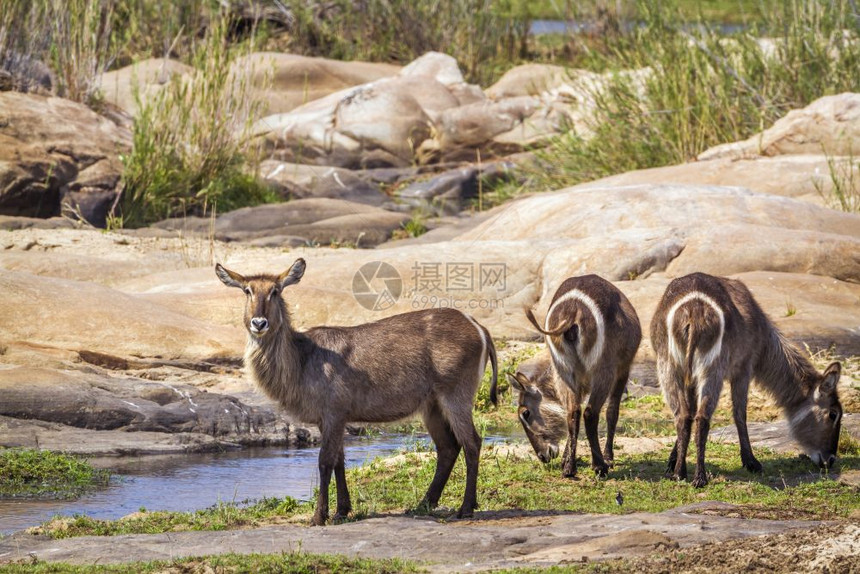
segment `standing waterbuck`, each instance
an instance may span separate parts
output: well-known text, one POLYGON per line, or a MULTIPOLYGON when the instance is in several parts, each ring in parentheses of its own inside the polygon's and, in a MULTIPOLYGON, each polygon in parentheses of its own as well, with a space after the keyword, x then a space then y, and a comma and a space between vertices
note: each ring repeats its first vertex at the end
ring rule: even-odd
MULTIPOLYGON (((619 412, 620 402, 627 383, 631 364, 641 340, 641 329, 637 314, 625 295, 609 282, 596 275, 567 278, 557 290, 550 305, 543 328, 539 324, 530 309, 526 311, 527 318, 546 338, 558 380, 557 400, 566 406, 566 421, 568 440, 562 459, 562 476, 571 477, 576 475, 576 452, 581 414, 584 415, 584 425, 591 452, 593 471, 604 477, 613 458, 613 443, 619 412), (599 413, 608 397, 606 451, 601 455, 598 433, 599 413), (583 414, 580 407, 587 394, 588 402, 583 414)), ((520 392, 519 418, 539 457, 545 462, 558 453, 558 445, 539 438, 548 436, 544 428, 546 421, 559 418, 558 408, 553 409, 550 402, 541 400, 542 391, 523 377, 514 385, 520 392)))
POLYGON ((651 323, 651 341, 657 357, 657 374, 664 396, 674 415, 677 438, 668 462, 667 477, 687 479, 686 458, 694 416, 696 423, 697 466, 692 485, 703 487, 708 481, 705 469, 705 448, 712 415, 717 405, 725 378, 730 381, 733 415, 738 433, 742 463, 750 472, 761 472, 762 466, 752 453, 746 422, 747 398, 752 377, 772 396, 788 418, 790 433, 815 463, 822 467, 833 466, 836 457, 842 413, 836 389, 842 366, 837 362, 830 364, 823 374, 819 374, 804 355, 782 335, 759 306, 746 286, 741 281, 696 273, 672 280, 668 286, 651 323))
POLYGON ((303 332, 293 331, 283 294, 284 288, 299 282, 305 271, 305 260, 298 259, 281 275, 262 274, 245 277, 216 264, 216 274, 224 284, 242 289, 247 296, 244 321, 249 333, 244 362, 255 384, 299 421, 319 426, 321 437, 319 460, 320 484, 313 524, 322 526, 328 517, 330 478, 334 471, 337 493, 337 517, 344 517, 352 510, 345 477, 343 436, 347 422, 390 422, 419 411, 437 450, 436 472, 421 505, 435 508, 462 447, 465 452, 467 472, 465 496, 457 516, 471 516, 477 506, 476 491, 481 439, 472 421, 473 402, 488 360, 492 363, 491 401, 496 404, 497 362, 495 349, 488 331, 469 316, 454 309, 432 309, 402 314, 354 327, 317 327, 303 332))

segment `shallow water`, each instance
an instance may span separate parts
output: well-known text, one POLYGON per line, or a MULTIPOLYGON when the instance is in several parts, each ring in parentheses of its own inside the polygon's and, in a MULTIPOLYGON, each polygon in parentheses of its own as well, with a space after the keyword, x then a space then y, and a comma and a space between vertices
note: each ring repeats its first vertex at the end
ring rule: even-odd
MULTIPOLYGON (((57 514, 82 514, 101 519, 116 519, 145 507, 149 511, 161 510, 184 511, 206 508, 223 501, 240 502, 249 499, 290 496, 300 500, 309 500, 318 484, 317 463, 319 448, 270 447, 225 452, 162 457, 137 457, 128 459, 100 460, 98 465, 111 468, 120 474, 107 487, 87 494, 76 500, 40 500, 0 501, 0 533, 6 534, 42 523, 57 514)), ((357 466, 381 456, 389 456, 401 451, 416 440, 399 434, 375 438, 347 439, 345 455, 347 467, 357 466)))
MULTIPOLYGON (((163 510, 184 511, 207 508, 221 502, 241 502, 249 499, 290 496, 300 500, 309 500, 319 483, 317 464, 319 448, 270 447, 227 452, 160 457, 141 457, 92 461, 118 473, 109 486, 87 494, 76 500, 0 500, 0 533, 6 534, 40 524, 58 514, 68 515, 81 514, 100 519, 116 519, 145 508, 149 511, 163 510)), ((414 448, 417 441, 423 450, 429 447, 429 438, 406 435, 384 435, 372 438, 347 438, 345 453, 347 467, 359 466, 376 458, 388 456, 414 448)), ((492 443, 498 438, 487 438, 492 443)))

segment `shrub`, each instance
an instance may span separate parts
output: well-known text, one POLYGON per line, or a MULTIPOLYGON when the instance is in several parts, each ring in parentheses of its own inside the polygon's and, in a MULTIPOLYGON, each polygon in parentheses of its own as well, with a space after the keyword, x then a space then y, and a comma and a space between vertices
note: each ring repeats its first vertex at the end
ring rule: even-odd
POLYGON ((50 83, 58 95, 90 105, 98 104, 98 85, 100 76, 110 64, 113 43, 111 37, 114 0, 4 0, 4 7, 0 14, 0 67, 11 74, 16 88, 25 91, 50 83), (49 81, 46 63, 50 64, 53 74, 49 81))
POLYGON ((824 3, 811 0, 796 0, 772 3, 762 11, 763 19, 731 35, 702 23, 685 21, 676 7, 666 3, 640 2, 638 11, 643 21, 621 37, 613 53, 603 63, 608 69, 650 69, 640 85, 628 75, 617 74, 592 94, 597 105, 588 135, 569 130, 538 155, 538 167, 529 172, 532 188, 554 189, 629 170, 687 162, 712 145, 748 138, 792 109, 804 106, 824 95, 860 89, 860 76, 854 73, 860 60, 860 26, 848 0, 836 0, 824 3), (773 42, 759 40, 760 36, 774 36, 773 42))
POLYGON ((195 49, 194 63, 197 69, 188 77, 173 78, 159 93, 145 101, 137 94, 139 110, 133 122, 133 151, 124 158, 123 190, 118 213, 122 225, 142 225, 163 218, 184 215, 202 215, 274 200, 276 195, 257 180, 253 173, 257 156, 249 129, 260 114, 263 105, 251 92, 247 71, 231 70, 231 64, 240 51, 250 52, 251 42, 232 48, 228 42, 229 18, 222 16, 212 21, 202 41, 195 49))

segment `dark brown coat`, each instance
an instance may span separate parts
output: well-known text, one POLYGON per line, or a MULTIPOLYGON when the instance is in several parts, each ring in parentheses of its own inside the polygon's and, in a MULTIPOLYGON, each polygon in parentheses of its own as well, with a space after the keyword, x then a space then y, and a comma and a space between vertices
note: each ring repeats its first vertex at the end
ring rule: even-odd
MULTIPOLYGON (((619 413, 620 403, 629 375, 630 366, 638 348, 641 338, 641 329, 637 314, 625 295, 608 281, 596 275, 567 278, 555 293, 543 326, 538 323, 531 311, 527 311, 527 316, 534 326, 545 335, 555 371, 562 384, 566 385, 571 395, 567 397, 559 391, 559 399, 565 402, 568 410, 568 442, 563 455, 563 475, 570 477, 576 474, 576 450, 581 414, 581 404, 587 394, 588 400, 583 416, 592 457, 592 468, 600 476, 606 475, 613 456, 613 441, 619 413), (601 454, 597 430, 600 412, 608 397, 606 451, 601 454)), ((528 435, 531 425, 523 417, 523 400, 529 400, 529 388, 520 382, 521 420, 528 435)), ((549 459, 552 451, 544 451, 542 460, 549 459)))
POLYGON ((458 516, 470 516, 476 506, 476 484, 481 440, 471 419, 474 399, 488 360, 492 363, 491 400, 496 401, 496 353, 489 332, 468 315, 454 309, 431 309, 398 315, 354 327, 316 327, 300 333, 292 329, 282 289, 301 280, 306 265, 301 258, 284 274, 244 277, 218 265, 215 272, 226 285, 241 288, 247 295, 245 322, 249 335, 244 362, 254 382, 269 396, 300 421, 318 425, 322 436, 320 456, 320 488, 313 524, 324 524, 328 514, 328 485, 333 470, 337 487, 337 515, 344 516, 352 510, 345 479, 343 439, 346 424, 350 422, 389 422, 420 411, 438 452, 436 473, 422 504, 433 507, 437 504, 461 448, 465 450, 467 473, 466 493, 458 516))
POLYGON ((741 281, 696 273, 673 280, 668 286, 651 323, 651 340, 657 359, 658 378, 666 400, 675 416, 677 439, 670 458, 667 474, 678 479, 686 479, 686 455, 694 417, 696 422, 697 466, 693 486, 704 486, 708 481, 704 464, 706 441, 713 412, 717 405, 724 380, 730 381, 734 418, 739 436, 742 463, 749 471, 760 472, 762 467, 752 453, 746 423, 747 400, 750 381, 753 377, 783 409, 792 435, 815 463, 828 467, 835 462, 842 412, 836 389, 841 370, 839 362, 832 364, 820 375, 804 355, 782 335, 759 306, 746 286, 741 281))

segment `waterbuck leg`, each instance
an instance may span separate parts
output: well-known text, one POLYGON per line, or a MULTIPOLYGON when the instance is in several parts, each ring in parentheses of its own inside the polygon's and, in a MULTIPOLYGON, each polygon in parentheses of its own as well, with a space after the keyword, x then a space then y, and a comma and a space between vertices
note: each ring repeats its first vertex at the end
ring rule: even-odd
POLYGON ((674 442, 672 450, 669 457, 666 473, 666 477, 669 478, 673 475, 678 456, 678 442, 676 437, 676 441, 674 442))
POLYGON ((461 448, 454 434, 437 405, 433 405, 426 409, 423 415, 424 423, 436 447, 437 453, 437 462, 435 474, 426 494, 419 505, 430 510, 436 507, 458 456, 461 448))
MULTIPOLYGON (((336 467, 343 448, 343 435, 345 428, 344 423, 324 423, 320 425, 321 437, 321 446, 318 463, 320 478, 319 490, 315 512, 311 524, 317 526, 324 525, 328 517, 329 509, 329 487, 332 473, 336 467)), ((344 492, 346 493, 346 485, 344 479, 344 492)))
POLYGON ((738 434, 741 460, 743 465, 748 471, 756 473, 762 472, 762 465, 755 457, 752 451, 747 426, 747 404, 749 387, 751 376, 748 372, 739 376, 733 377, 730 381, 732 402, 733 416, 738 434))
POLYGON ((606 441, 604 449, 604 460, 611 466, 614 460, 614 440, 620 409, 620 404, 629 376, 629 372, 625 371, 616 380, 610 395, 606 413, 607 425, 607 432, 606 441))
POLYGON ((667 467, 664 477, 669 478, 674 478, 679 456, 679 442, 683 432, 682 404, 686 401, 682 376, 678 369, 678 367, 661 354, 658 354, 656 363, 658 379, 666 402, 672 411, 676 430, 676 439, 668 461, 667 467))
POLYGON ((345 459, 343 446, 342 445, 339 455, 337 463, 334 470, 337 494, 337 506, 335 519, 341 519, 346 518, 351 511, 351 501, 346 482, 345 471, 345 459))
POLYGON ((706 413, 708 409, 709 397, 704 396, 701 400, 695 421, 696 421, 696 437, 697 459, 696 471, 692 483, 695 488, 700 488, 705 486, 708 482, 705 466, 705 453, 706 445, 710 424, 710 420, 706 413))
POLYGON ((672 478, 678 480, 686 480, 687 476, 687 468, 686 459, 688 447, 691 436, 691 431, 693 420, 692 412, 695 399, 695 387, 691 385, 690 389, 682 388, 680 392, 681 400, 679 403, 679 410, 675 417, 677 437, 677 458, 672 478))
POLYGON ((705 464, 705 453, 711 418, 715 409, 722 390, 723 380, 723 369, 715 366, 708 373, 706 379, 701 386, 696 416, 696 434, 697 462, 696 471, 692 483, 694 487, 699 488, 704 487, 708 482, 705 464))
POLYGON ((580 403, 578 398, 574 398, 576 406, 575 406, 568 416, 568 443, 565 449, 565 456, 562 461, 562 473, 563 477, 568 478, 576 477, 576 454, 581 414, 580 403))
POLYGON ((457 518, 471 517, 477 507, 477 481, 481 443, 481 438, 474 426, 472 418, 472 408, 471 403, 465 403, 461 401, 449 400, 442 405, 443 411, 448 414, 447 421, 457 441, 462 447, 464 451, 466 467, 466 486, 463 502, 457 514, 457 518))
POLYGON ((603 458, 600 448, 598 428, 600 413, 609 392, 612 375, 604 369, 592 378, 591 391, 584 413, 585 430, 591 453, 592 468, 597 475, 603 477, 608 474, 608 465, 603 458))

